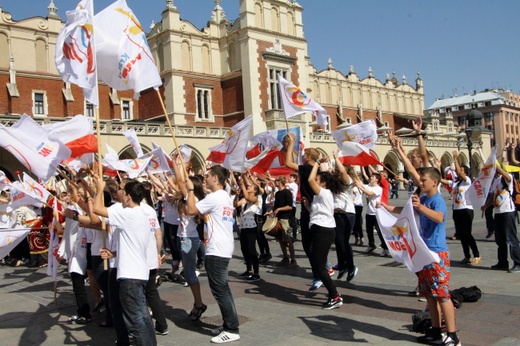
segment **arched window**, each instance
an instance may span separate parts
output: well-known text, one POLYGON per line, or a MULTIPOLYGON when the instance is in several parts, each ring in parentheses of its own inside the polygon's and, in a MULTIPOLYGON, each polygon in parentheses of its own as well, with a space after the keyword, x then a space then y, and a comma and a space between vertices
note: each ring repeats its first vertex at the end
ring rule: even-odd
POLYGON ((201 48, 202 61, 202 65, 203 73, 210 74, 211 72, 211 57, 210 50, 208 45, 203 45, 201 48))
POLYGON ((271 29, 274 31, 279 32, 280 30, 280 23, 279 12, 277 8, 275 7, 274 6, 271 10, 271 29))
POLYGON ((9 52, 8 37, 6 34, 0 33, 0 68, 8 68, 9 66, 9 52))
POLYGON ((256 3, 255 6, 255 26, 259 28, 264 28, 263 9, 260 3, 256 3))
POLYGON ((191 54, 191 48, 188 42, 185 41, 181 43, 181 51, 182 69, 188 71, 192 71, 191 64, 192 59, 191 54))
POLYGON ((36 60, 36 71, 40 71, 47 72, 48 65, 47 52, 46 45, 47 47, 47 45, 45 41, 41 39, 37 39, 35 43, 35 52, 36 52, 35 56, 36 60))

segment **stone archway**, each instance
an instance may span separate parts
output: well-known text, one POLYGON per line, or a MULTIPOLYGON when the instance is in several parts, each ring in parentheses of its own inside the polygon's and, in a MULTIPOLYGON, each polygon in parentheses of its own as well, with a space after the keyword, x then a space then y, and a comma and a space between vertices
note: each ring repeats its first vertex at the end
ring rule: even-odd
POLYGON ((442 175, 445 176, 445 174, 446 168, 450 167, 453 163, 453 159, 452 155, 447 152, 444 152, 442 155, 440 160, 441 162, 440 170, 442 175))
MULTIPOLYGON (((132 145, 128 145, 121 149, 121 150, 118 155, 120 160, 129 159, 135 159, 138 157, 137 156, 134 150, 131 146, 132 145)), ((144 154, 148 154, 152 150, 146 146, 141 144, 141 147, 144 154)))
POLYGON ((402 176, 402 175, 404 168, 397 155, 393 150, 390 150, 386 155, 383 161, 383 163, 387 169, 389 178, 393 178, 397 175, 398 176, 402 176))
MULTIPOLYGON (((190 145, 186 144, 184 144, 185 146, 190 148, 191 150, 191 156, 189 162, 192 170, 195 174, 199 174, 199 173, 203 175, 206 173, 206 161, 204 157, 196 148, 190 145)), ((171 156, 172 156, 176 153, 177 149, 175 149, 171 152, 171 156)))

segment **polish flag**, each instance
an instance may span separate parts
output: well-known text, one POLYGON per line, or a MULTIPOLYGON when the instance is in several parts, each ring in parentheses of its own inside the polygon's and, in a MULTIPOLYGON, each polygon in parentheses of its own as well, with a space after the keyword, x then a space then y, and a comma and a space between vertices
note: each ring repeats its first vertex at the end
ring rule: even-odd
POLYGON ((342 143, 341 150, 338 155, 339 160, 344 164, 348 165, 352 165, 367 166, 372 164, 384 166, 365 146, 355 142, 349 142, 347 141, 342 143))
POLYGON ((75 158, 87 153, 97 153, 98 149, 98 144, 96 136, 93 133, 93 120, 83 115, 77 115, 66 121, 47 124, 41 126, 48 131, 51 136, 58 139, 68 147, 71 151, 71 158, 75 158))
MULTIPOLYGON (((270 149, 268 148, 263 151, 245 162, 245 167, 254 172, 260 174, 265 174, 271 167, 273 162, 279 155, 280 151, 275 149, 270 149)), ((248 152, 248 154, 255 150, 254 148, 248 152)), ((255 148, 259 148, 256 145, 255 148)))

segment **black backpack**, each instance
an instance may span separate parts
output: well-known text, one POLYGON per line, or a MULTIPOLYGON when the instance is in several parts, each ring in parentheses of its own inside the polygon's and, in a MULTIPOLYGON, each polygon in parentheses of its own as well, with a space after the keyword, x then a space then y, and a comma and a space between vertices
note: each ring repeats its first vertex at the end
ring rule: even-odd
POLYGON ((428 311, 421 311, 423 312, 418 312, 412 315, 412 331, 415 332, 425 334, 427 330, 431 328, 432 327, 431 318, 431 317, 428 311))
POLYGON ((454 304, 457 308, 461 306, 461 303, 466 302, 476 302, 481 298, 482 294, 481 290, 476 286, 469 287, 462 287, 449 292, 452 300, 454 304))

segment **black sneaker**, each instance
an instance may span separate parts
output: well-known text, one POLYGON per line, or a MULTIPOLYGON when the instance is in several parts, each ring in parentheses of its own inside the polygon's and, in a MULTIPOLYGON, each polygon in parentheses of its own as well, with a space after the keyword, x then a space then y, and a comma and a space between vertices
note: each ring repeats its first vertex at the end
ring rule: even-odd
POLYGON ((85 317, 74 315, 68 319, 68 323, 73 324, 78 324, 82 325, 91 322, 91 318, 89 317, 85 317))
POLYGON ((245 272, 239 275, 238 274, 238 278, 245 279, 247 279, 251 277, 252 275, 252 273, 247 271, 245 271, 245 272))
POLYGON ((345 276, 346 273, 347 275, 348 270, 346 267, 345 269, 339 270, 338 274, 337 279, 340 280, 345 276))
POLYGON ((156 335, 160 335, 163 336, 168 335, 169 331, 170 330, 160 331, 159 329, 155 329, 155 333, 156 335))
POLYGON ((272 255, 270 254, 266 254, 262 257, 263 258, 258 261, 263 264, 267 263, 271 258, 272 260, 272 255))
POLYGON ((489 239, 492 235, 493 237, 494 231, 488 231, 486 237, 484 238, 489 239))
POLYGON ((509 268, 509 273, 520 273, 520 265, 514 265, 510 270, 509 268))
POLYGON ((440 331, 436 332, 431 328, 429 328, 428 330, 427 328, 425 335, 417 337, 417 342, 424 344, 441 344, 443 340, 442 335, 440 331))
POLYGON ((246 281, 251 283, 253 282, 256 282, 260 280, 260 276, 256 274, 251 275, 248 279, 247 277, 246 281))
POLYGON ((343 300, 340 295, 339 295, 334 298, 329 298, 326 303, 325 302, 322 306, 323 309, 331 310, 332 309, 338 308, 343 304, 343 300))
POLYGON ((349 271, 347 276, 346 281, 349 282, 354 279, 354 278, 357 274, 358 272, 358 268, 356 267, 354 267, 354 269, 350 271, 349 271))
POLYGON ((491 269, 496 270, 508 270, 509 268, 508 269, 508 264, 505 264, 505 265, 497 263, 497 264, 491 266, 491 269))

